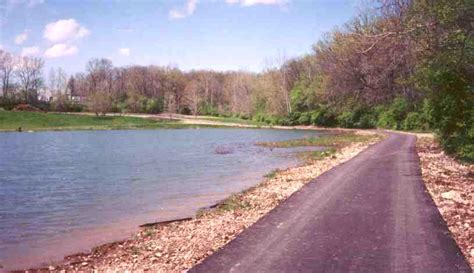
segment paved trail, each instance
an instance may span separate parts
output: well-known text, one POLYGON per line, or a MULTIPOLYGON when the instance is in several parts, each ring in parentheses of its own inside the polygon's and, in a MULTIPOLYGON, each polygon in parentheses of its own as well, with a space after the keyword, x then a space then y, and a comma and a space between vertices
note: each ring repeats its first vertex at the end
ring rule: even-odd
POLYGON ((329 171, 304 187, 222 249, 191 270, 193 272, 405 272, 472 272, 469 266, 451 236, 442 218, 426 190, 421 177, 418 158, 415 149, 415 136, 391 134, 389 138, 371 147, 353 159, 329 171))

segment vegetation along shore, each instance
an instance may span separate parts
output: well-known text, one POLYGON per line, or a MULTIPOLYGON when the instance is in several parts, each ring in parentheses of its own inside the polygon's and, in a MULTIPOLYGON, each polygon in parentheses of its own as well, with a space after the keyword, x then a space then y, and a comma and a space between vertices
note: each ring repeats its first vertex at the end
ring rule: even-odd
POLYGON ((0 111, 0 131, 37 131, 92 130, 144 129, 188 128, 193 126, 175 120, 153 119, 147 119, 145 118, 114 115, 103 116, 85 115, 70 115, 62 113, 50 113, 22 111, 0 111))

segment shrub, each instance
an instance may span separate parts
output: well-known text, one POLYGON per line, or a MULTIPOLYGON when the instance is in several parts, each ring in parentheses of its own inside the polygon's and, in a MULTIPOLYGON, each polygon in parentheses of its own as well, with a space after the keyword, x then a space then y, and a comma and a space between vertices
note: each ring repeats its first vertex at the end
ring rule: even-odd
POLYGON ((374 113, 366 113, 362 115, 361 116, 356 124, 356 127, 359 128, 367 129, 370 128, 375 128, 376 126, 377 121, 376 116, 374 113))
POLYGON ((305 125, 310 125, 311 123, 311 113, 307 112, 303 112, 298 119, 298 124, 305 125))
POLYGON ((285 117, 282 117, 278 118, 278 124, 284 126, 288 126, 292 125, 291 122, 291 120, 289 118, 285 117))
POLYGON ((393 100, 393 101, 389 108, 389 111, 391 111, 393 116, 397 122, 399 128, 405 118, 408 111, 409 107, 408 103, 405 98, 398 97, 393 100))
POLYGON ((374 128, 376 124, 376 114, 372 111, 368 110, 370 109, 363 105, 361 106, 357 106, 349 111, 344 111, 338 115, 337 119, 339 126, 347 128, 374 128))
POLYGON ((219 116, 219 112, 217 108, 213 106, 209 103, 202 103, 199 107, 199 111, 197 111, 203 115, 219 116))
POLYGON ((310 120, 311 124, 319 126, 332 127, 336 126, 337 124, 336 114, 326 106, 322 106, 317 109, 311 112, 311 116, 310 120))
POLYGON ((252 118, 253 121, 260 122, 265 122, 266 120, 265 114, 261 113, 256 113, 252 118))
POLYGON ((408 103, 405 98, 398 97, 394 99, 392 103, 387 107, 379 107, 375 110, 378 114, 377 127, 388 129, 403 129, 403 123, 406 117, 409 107, 408 103))
POLYGON ((427 128, 426 123, 423 119, 423 115, 416 112, 409 112, 403 123, 403 129, 408 131, 413 130, 426 130, 427 128))
POLYGON ((352 128, 355 126, 354 117, 354 113, 352 112, 345 111, 338 115, 337 119, 339 126, 346 128, 352 128))
POLYGON ((145 106, 145 110, 147 113, 151 113, 154 114, 162 112, 164 107, 162 99, 152 99, 150 98, 146 100, 145 106))
POLYGON ((289 118, 288 116, 290 123, 290 125, 297 125, 300 117, 301 116, 301 112, 292 112, 291 114, 290 112, 289 118))
POLYGON ((377 127, 387 129, 397 129, 398 125, 397 121, 392 111, 388 110, 389 111, 385 111, 379 114, 377 122, 377 127))

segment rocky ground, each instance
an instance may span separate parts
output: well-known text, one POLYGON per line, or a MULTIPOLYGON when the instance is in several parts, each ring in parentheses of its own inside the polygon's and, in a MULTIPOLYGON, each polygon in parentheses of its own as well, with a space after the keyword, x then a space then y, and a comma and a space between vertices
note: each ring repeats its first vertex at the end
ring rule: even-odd
POLYGON ((420 159, 423 178, 429 191, 439 210, 447 224, 457 243, 468 260, 472 269, 474 266, 474 165, 462 164, 444 153, 433 138, 425 137, 420 137, 417 142, 417 148, 420 159))
POLYGON ((196 217, 192 219, 144 228, 131 239, 94 248, 91 253, 79 254, 67 257, 64 261, 39 270, 40 271, 91 271, 95 270, 104 271, 121 271, 125 270, 140 271, 179 272, 187 270, 226 244, 245 229, 251 225, 304 185, 319 175, 337 165, 353 157, 370 145, 378 141, 379 137, 375 137, 365 142, 350 144, 329 157, 301 166, 279 171, 269 174, 262 183, 244 192, 231 197, 214 208, 199 212, 196 217))

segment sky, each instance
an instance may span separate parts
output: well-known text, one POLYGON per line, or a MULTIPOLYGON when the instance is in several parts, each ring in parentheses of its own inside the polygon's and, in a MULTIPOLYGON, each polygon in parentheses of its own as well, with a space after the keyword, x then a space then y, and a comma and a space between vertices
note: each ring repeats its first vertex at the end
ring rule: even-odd
POLYGON ((0 47, 14 54, 26 56, 36 56, 44 58, 46 71, 53 67, 61 67, 69 74, 84 71, 86 63, 90 58, 109 58, 115 66, 140 65, 172 65, 186 71, 193 69, 209 69, 221 71, 238 70, 260 71, 274 64, 279 57, 291 57, 300 56, 311 52, 312 45, 324 36, 330 30, 345 23, 359 11, 357 0, 168 0, 155 1, 147 0, 125 1, 121 0, 0 0, 0 47))

